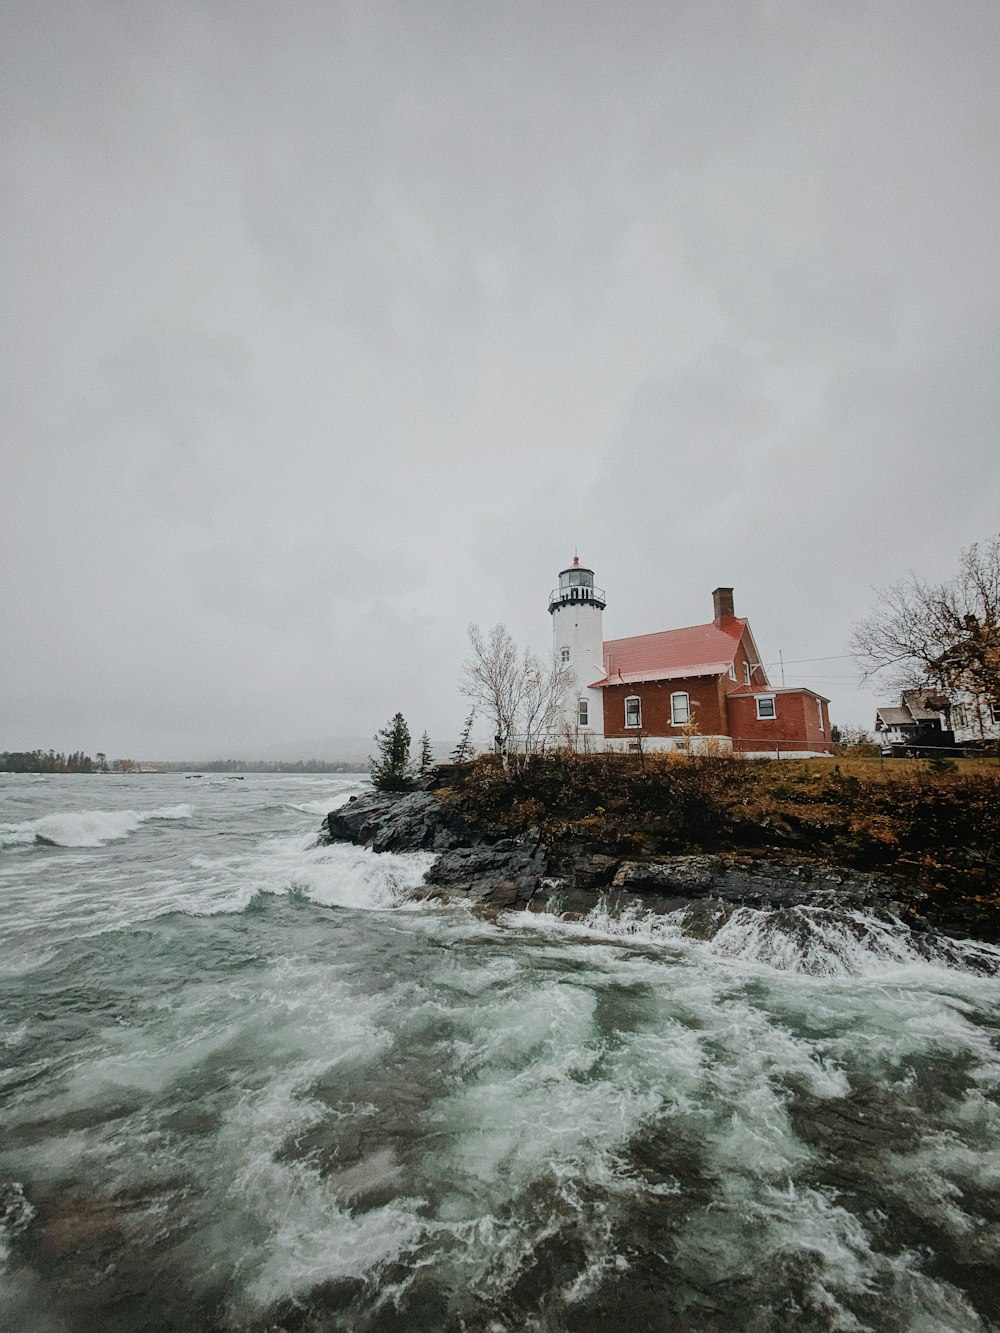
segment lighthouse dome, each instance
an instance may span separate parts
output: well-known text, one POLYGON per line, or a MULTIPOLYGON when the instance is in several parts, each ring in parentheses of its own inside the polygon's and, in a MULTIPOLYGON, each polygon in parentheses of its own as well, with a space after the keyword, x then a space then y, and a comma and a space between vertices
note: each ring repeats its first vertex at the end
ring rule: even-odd
POLYGON ((559 572, 559 586, 550 593, 549 610, 553 613, 558 607, 567 603, 588 602, 596 605, 603 610, 605 605, 604 590, 595 587, 593 570, 580 564, 579 556, 574 556, 572 563, 559 572))

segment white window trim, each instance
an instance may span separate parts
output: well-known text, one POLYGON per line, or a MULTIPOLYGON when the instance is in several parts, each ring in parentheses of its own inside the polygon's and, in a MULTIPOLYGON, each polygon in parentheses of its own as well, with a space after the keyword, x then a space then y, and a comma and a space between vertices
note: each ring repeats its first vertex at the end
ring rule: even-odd
POLYGON ((819 728, 820 732, 825 734, 825 730, 822 701, 818 699, 816 700, 819 728))
POLYGON ((690 722, 691 714, 691 710, 690 695, 686 692, 679 691, 672 693, 670 697, 671 723, 672 726, 685 726, 690 722), (681 720, 677 720, 675 700, 684 698, 686 716, 681 720))
POLYGON ((745 660, 743 664, 744 670, 744 684, 748 686, 751 684, 751 667, 749 661, 745 660))
POLYGON ((776 701, 776 696, 772 694, 755 696, 756 710, 756 715, 758 720, 775 720, 777 716, 776 701), (762 714, 760 710, 761 704, 764 700, 770 700, 773 711, 769 714, 762 714))
POLYGON ((988 707, 991 717, 991 721, 994 723, 1000 723, 1000 704, 994 704, 990 703, 988 707))
POLYGON ((624 703, 625 728, 640 728, 642 724, 641 717, 641 696, 626 696, 624 703), (637 720, 634 722, 629 722, 629 704, 634 701, 637 706, 637 720))
POLYGON ((729 677, 732 681, 736 682, 737 678, 735 663, 734 662, 729 664, 728 673, 729 677))
POLYGON ((570 659, 570 649, 566 646, 562 646, 560 649, 560 659, 562 664, 568 663, 570 659))
POLYGON ((582 727, 589 727, 589 701, 585 699, 579 699, 577 703, 577 713, 578 725, 582 727))

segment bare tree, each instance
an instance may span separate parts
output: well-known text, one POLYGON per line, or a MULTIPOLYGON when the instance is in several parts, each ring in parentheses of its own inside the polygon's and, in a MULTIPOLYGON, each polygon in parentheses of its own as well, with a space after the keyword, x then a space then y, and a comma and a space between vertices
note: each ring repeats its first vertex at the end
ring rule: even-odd
POLYGON ((913 575, 880 591, 876 609, 855 627, 852 646, 866 680, 885 671, 896 686, 934 688, 967 697, 981 710, 986 702, 1000 703, 1000 534, 986 542, 974 544, 961 552, 959 573, 947 583, 932 586, 913 575))
POLYGON ((502 624, 495 625, 485 637, 477 624, 470 624, 468 634, 472 654, 463 665, 462 692, 480 708, 494 726, 496 743, 502 751, 514 732, 524 690, 524 675, 518 649, 508 629, 502 624))
POLYGON ((575 677, 569 666, 554 661, 548 666, 526 649, 522 661, 524 685, 518 719, 525 750, 529 753, 544 746, 545 738, 556 732, 562 719, 566 698, 575 684, 575 677))
POLYGON ((542 738, 557 727, 567 692, 574 678, 568 667, 554 663, 549 668, 529 650, 520 652, 509 630, 499 623, 485 636, 477 625, 470 625, 468 632, 472 653, 463 666, 462 690, 488 718, 495 731, 495 743, 503 754, 516 739, 528 749, 536 747, 542 738))

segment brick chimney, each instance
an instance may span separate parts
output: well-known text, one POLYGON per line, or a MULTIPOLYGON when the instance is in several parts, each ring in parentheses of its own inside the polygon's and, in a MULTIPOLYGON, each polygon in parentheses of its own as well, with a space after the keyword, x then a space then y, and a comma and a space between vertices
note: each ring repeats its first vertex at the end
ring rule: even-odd
POLYGON ((716 624, 725 618, 735 617, 733 587, 719 587, 713 591, 714 619, 716 624))

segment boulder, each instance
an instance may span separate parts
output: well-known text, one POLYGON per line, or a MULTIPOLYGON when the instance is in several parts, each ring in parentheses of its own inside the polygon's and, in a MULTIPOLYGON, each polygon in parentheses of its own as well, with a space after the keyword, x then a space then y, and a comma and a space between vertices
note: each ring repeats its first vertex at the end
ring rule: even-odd
POLYGON ((423 850, 444 851, 457 846, 470 844, 472 838, 467 823, 457 811, 449 808, 434 794, 420 791, 404 792, 373 792, 351 798, 346 805, 328 813, 320 837, 320 843, 344 841, 371 847, 376 852, 399 852, 423 850))
POLYGON ((870 874, 842 870, 826 865, 787 860, 746 859, 709 855, 679 855, 666 860, 652 862, 624 861, 613 878, 613 887, 642 895, 653 894, 675 899, 679 896, 693 901, 709 897, 740 905, 759 907, 830 906, 882 907, 898 894, 886 879, 870 874))
POLYGON ((504 906, 527 902, 532 898, 547 870, 547 855, 534 836, 524 835, 492 845, 480 844, 448 850, 441 855, 426 876, 427 882, 455 893, 504 906))

